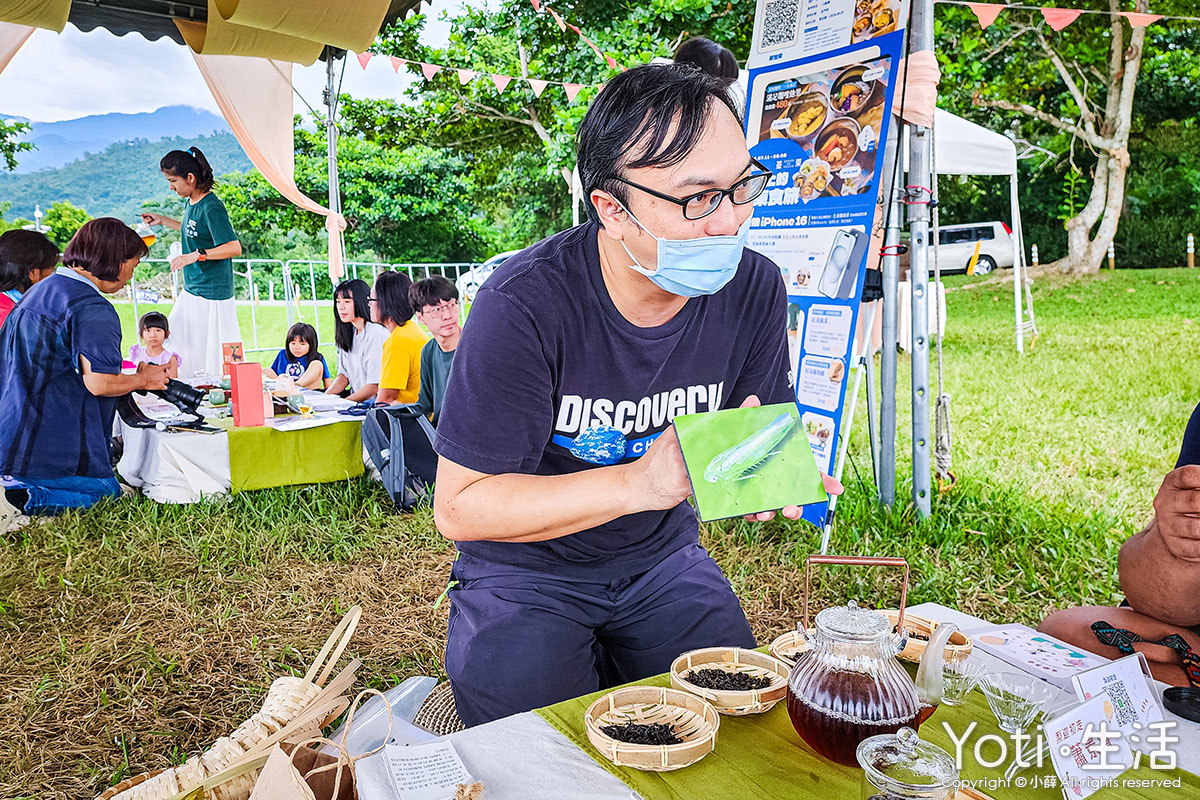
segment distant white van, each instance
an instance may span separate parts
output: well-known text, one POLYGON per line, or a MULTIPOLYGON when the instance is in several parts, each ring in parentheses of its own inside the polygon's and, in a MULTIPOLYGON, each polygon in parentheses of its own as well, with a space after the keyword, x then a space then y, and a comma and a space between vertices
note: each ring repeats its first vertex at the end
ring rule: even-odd
POLYGON ((942 273, 965 273, 978 245, 979 254, 974 272, 981 275, 990 273, 999 267, 1009 268, 1013 266, 1013 247, 1010 227, 1002 222, 996 221, 975 224, 941 225, 939 229, 938 258, 942 273))

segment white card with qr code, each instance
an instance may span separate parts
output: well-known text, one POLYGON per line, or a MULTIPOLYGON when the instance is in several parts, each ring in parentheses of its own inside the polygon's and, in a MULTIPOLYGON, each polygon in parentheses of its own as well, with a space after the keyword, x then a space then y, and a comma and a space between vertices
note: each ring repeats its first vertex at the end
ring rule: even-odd
POLYGON ((1084 701, 1106 692, 1113 702, 1115 713, 1114 723, 1120 728, 1129 729, 1135 722, 1142 728, 1153 722, 1161 721, 1163 716, 1144 655, 1140 653, 1133 654, 1072 676, 1072 684, 1079 700, 1084 701))

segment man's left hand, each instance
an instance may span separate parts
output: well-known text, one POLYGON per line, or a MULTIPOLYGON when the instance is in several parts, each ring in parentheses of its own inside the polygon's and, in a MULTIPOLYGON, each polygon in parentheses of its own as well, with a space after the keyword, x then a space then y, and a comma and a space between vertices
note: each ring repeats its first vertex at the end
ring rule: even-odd
MULTIPOLYGON (((822 472, 821 475, 825 491, 831 495, 839 495, 844 491, 841 483, 832 477, 822 472)), ((794 505, 784 506, 780 512, 786 519, 800 519, 802 512, 802 507, 794 505)), ((744 515, 746 520, 764 522, 773 519, 777 512, 773 511, 768 511, 755 514, 744 515)), ((757 407, 762 404, 757 395, 749 395, 740 407, 757 407)))

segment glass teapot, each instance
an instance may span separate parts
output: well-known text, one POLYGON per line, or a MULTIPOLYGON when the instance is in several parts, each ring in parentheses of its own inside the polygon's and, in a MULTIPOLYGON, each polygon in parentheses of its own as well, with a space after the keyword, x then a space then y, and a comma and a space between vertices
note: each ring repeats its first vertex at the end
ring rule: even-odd
POLYGON ((803 632, 809 649, 799 654, 788 681, 787 708, 794 727, 803 740, 821 756, 850 767, 857 764, 856 753, 859 743, 875 735, 896 733, 902 727, 916 728, 934 712, 941 698, 942 661, 946 639, 956 630, 952 625, 939 626, 926 649, 919 674, 924 681, 920 691, 897 657, 907 644, 907 634, 903 626, 909 570, 903 558, 811 556, 806 561, 803 632), (887 617, 874 611, 859 607, 856 602, 823 610, 816 617, 814 634, 808 632, 808 595, 812 565, 831 564, 904 567, 904 579, 895 634, 887 617))

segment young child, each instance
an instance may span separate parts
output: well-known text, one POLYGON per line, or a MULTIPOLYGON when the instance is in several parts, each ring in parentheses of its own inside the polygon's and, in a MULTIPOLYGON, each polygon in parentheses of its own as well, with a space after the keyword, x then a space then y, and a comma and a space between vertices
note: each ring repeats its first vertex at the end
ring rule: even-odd
POLYGON ((167 366, 169 378, 177 379, 182 361, 178 353, 165 349, 164 343, 170 334, 169 322, 166 316, 159 312, 149 312, 141 317, 139 324, 139 336, 143 344, 131 346, 128 360, 136 364, 145 363, 167 366))
POLYGON ((310 324, 300 322, 292 325, 287 334, 287 344, 278 354, 267 374, 269 378, 286 375, 292 378, 297 386, 306 389, 324 389, 330 377, 328 367, 318 348, 317 332, 310 324))

